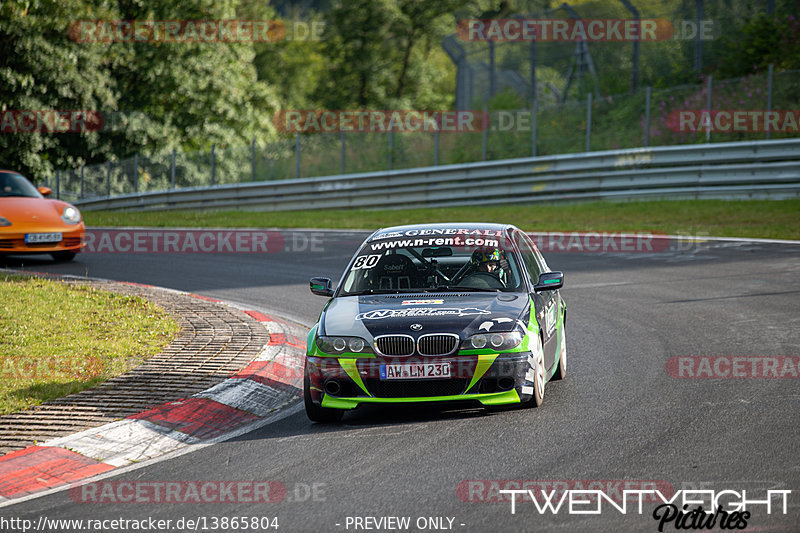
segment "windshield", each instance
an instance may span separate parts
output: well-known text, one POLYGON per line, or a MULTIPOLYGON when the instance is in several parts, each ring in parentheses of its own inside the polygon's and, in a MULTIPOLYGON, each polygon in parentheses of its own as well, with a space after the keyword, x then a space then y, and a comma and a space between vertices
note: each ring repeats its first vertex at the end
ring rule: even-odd
POLYGON ((20 197, 43 198, 38 191, 26 178, 18 174, 0 172, 0 197, 20 197))
POLYGON ((505 237, 479 238, 456 235, 457 236, 404 239, 391 238, 369 241, 356 255, 350 266, 343 285, 341 295, 373 294, 402 292, 465 291, 510 292, 519 291, 521 286, 520 270, 510 243, 505 237))

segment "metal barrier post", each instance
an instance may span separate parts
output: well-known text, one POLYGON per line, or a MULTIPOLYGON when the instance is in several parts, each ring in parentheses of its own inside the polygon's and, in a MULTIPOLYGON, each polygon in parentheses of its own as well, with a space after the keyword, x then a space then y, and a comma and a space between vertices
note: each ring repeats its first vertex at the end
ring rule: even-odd
POLYGON ((296 134, 295 157, 296 161, 295 162, 295 175, 296 179, 300 179, 300 134, 298 131, 296 134))
POLYGON ((493 98, 495 94, 495 71, 496 67, 495 58, 495 44, 493 39, 489 39, 488 43, 489 47, 489 61, 490 65, 489 70, 489 99, 493 98))
POLYGON ((390 121, 389 142, 388 166, 389 171, 393 170, 393 160, 392 155, 393 157, 394 133, 393 122, 390 121))
MULTIPOLYGON (((764 116, 769 116, 769 112, 772 111, 773 85, 773 81, 774 65, 770 62, 768 70, 768 76, 767 99, 767 114, 764 116)), ((770 139, 771 133, 769 126, 769 121, 765 121, 766 139, 770 139)))
POLYGON ((586 129, 586 134, 585 151, 590 153, 591 149, 591 132, 592 110, 592 94, 590 91, 587 96, 587 112, 586 118, 587 122, 586 129))
POLYGON ((434 133, 434 166, 439 166, 440 146, 439 127, 437 126, 434 133))
POLYGON ((340 133, 341 149, 341 155, 340 174, 345 174, 346 162, 346 154, 345 150, 346 146, 345 142, 345 133, 343 129, 340 133))
POLYGON ((711 116, 712 86, 713 75, 709 75, 708 79, 707 94, 706 108, 709 117, 709 121, 706 127, 706 143, 710 143, 710 139, 712 122, 711 116))
POLYGON ((532 146, 532 154, 531 152, 532 157, 536 157, 537 153, 538 119, 538 98, 534 98, 533 102, 532 111, 533 116, 532 119, 532 140, 531 138, 532 146))
POLYGON ((255 138, 253 138, 251 142, 251 182, 255 182, 255 138))
POLYGON ((488 145, 488 132, 490 121, 488 115, 488 108, 485 104, 483 111, 483 121, 482 144, 482 160, 485 161, 487 160, 488 145))
POLYGON ((211 151, 211 186, 215 185, 215 144, 212 144, 211 151))
POLYGON ((650 118, 651 96, 651 86, 646 87, 645 120, 645 129, 644 146, 647 147, 649 146, 650 127, 650 118))

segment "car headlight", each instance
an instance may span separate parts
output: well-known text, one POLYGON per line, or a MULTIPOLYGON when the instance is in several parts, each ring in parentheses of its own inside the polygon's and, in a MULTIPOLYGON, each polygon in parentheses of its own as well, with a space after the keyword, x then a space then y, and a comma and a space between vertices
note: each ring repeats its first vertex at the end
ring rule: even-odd
POLYGON ((473 335, 463 342, 461 348, 462 350, 481 349, 489 349, 495 351, 502 351, 512 349, 520 345, 525 335, 519 330, 509 332, 483 333, 473 335))
POLYGON ((78 224, 81 220, 81 216, 79 210, 72 206, 68 206, 64 208, 62 213, 61 218, 65 223, 73 225, 78 224))
POLYGON ((367 344, 365 340, 359 337, 319 336, 316 341, 317 345, 322 352, 330 354, 355 353, 373 353, 367 344))
POLYGON ((12 224, 7 218, 1 217, 0 218, 0 227, 4 227, 11 226, 12 224))

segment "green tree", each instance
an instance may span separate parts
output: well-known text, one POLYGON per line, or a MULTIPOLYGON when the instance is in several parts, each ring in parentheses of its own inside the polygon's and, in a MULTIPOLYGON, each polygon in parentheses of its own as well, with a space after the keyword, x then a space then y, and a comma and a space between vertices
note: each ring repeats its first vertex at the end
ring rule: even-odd
POLYGON ((387 0, 354 0, 339 3, 325 15, 326 24, 324 57, 329 69, 328 75, 320 80, 314 99, 329 108, 366 108, 395 107, 431 108, 451 107, 453 98, 455 68, 441 48, 440 43, 445 36, 455 31, 457 19, 479 16, 506 4, 493 0, 477 0, 470 2, 451 0, 432 2, 421 0, 401 0, 394 2, 387 0))
MULTIPOLYGON (((120 109, 141 111, 148 119, 136 126, 140 131, 139 144, 142 149, 175 148, 186 150, 206 149, 214 143, 224 146, 245 145, 254 137, 261 143, 274 139, 274 130, 270 118, 278 104, 277 96, 266 82, 259 81, 253 63, 255 53, 252 42, 141 43, 121 43, 121 50, 108 52, 120 60, 110 62, 110 70, 120 89, 120 109)), ((235 18, 236 1, 214 2, 198 0, 158 4, 154 7, 134 0, 120 3, 120 18, 127 20, 211 20, 235 18)))
MULTIPOLYGON (((81 0, 47 1, 25 1, 17 0, 0 3, 0 110, 102 110, 114 108, 117 104, 115 85, 105 66, 107 60, 100 51, 67 39, 67 30, 71 20, 81 17, 109 17, 111 12, 101 9, 91 9, 81 0)), ((22 172, 38 183, 58 167, 75 166, 107 154, 102 133, 58 133, 38 132, 0 133, 0 152, 3 158, 3 166, 22 172)))
POLYGON ((121 1, 115 4, 82 0, 17 0, 0 3, 0 110, 99 110, 107 119, 103 131, 83 133, 2 133, 0 139, 5 165, 37 178, 61 168, 126 157, 136 152, 151 154, 171 149, 186 150, 206 149, 213 143, 223 146, 244 146, 253 138, 263 144, 276 138, 271 118, 279 99, 266 81, 259 80, 253 64, 255 53, 252 43, 80 42, 70 39, 70 23, 80 20, 202 20, 235 18, 237 1, 217 2, 206 0, 158 3, 154 8, 136 0, 121 1))
POLYGON ((326 14, 326 25, 323 37, 326 42, 324 56, 328 69, 328 75, 319 83, 314 99, 327 108, 365 108, 385 105, 393 86, 392 65, 397 52, 396 44, 393 39, 392 28, 401 15, 395 4, 388 0, 352 0, 341 3, 326 14))
POLYGON ((772 63, 776 70, 800 69, 800 63, 800 10, 793 15, 773 16, 762 15, 746 23, 735 38, 724 36, 718 74, 723 77, 743 76, 759 70, 764 70, 772 63))
POLYGON ((276 18, 272 7, 259 0, 245 0, 237 7, 237 15, 241 18, 256 20, 274 20, 285 28, 286 33, 282 38, 273 42, 259 43, 254 44, 255 56, 253 62, 259 79, 272 87, 278 96, 282 107, 286 109, 303 109, 315 106, 312 98, 320 79, 325 75, 326 66, 322 53, 325 43, 316 32, 325 25, 320 14, 295 11, 284 17, 276 18))

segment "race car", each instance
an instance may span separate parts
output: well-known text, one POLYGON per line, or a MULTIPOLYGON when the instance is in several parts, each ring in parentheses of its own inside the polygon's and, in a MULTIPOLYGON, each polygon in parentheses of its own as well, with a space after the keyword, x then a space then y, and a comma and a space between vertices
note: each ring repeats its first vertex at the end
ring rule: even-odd
POLYGON ((314 422, 338 422, 346 411, 367 403, 464 402, 486 406, 517 404, 541 406, 547 382, 566 377, 565 304, 559 291, 564 282, 564 273, 551 271, 534 243, 522 230, 510 225, 474 223, 399 226, 378 230, 368 237, 351 260, 335 290, 329 278, 317 277, 310 279, 311 293, 330 298, 309 334, 304 375, 304 402, 307 415, 314 422))
POLYGON ((35 188, 25 177, 16 172, 0 169, 0 255, 37 254, 47 253, 57 260, 72 260, 84 245, 85 228, 79 210, 68 203, 58 200, 44 198, 52 193, 48 187, 35 188))

